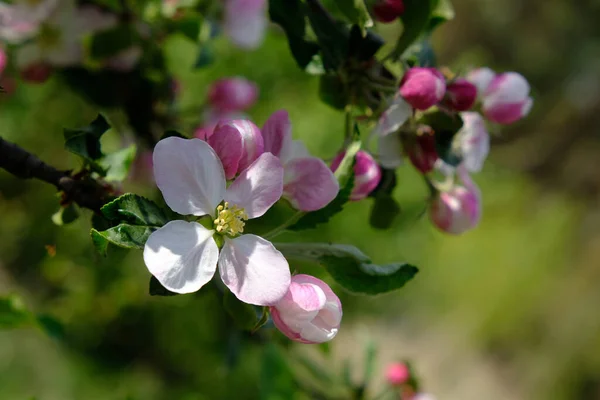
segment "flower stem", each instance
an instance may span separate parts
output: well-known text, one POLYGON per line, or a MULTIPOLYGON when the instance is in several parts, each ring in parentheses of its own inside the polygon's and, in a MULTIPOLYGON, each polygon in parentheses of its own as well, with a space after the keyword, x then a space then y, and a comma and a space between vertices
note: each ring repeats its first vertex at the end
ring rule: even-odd
POLYGON ((297 222, 301 217, 305 215, 305 212, 299 211, 292 215, 289 219, 279 226, 273 229, 265 234, 261 235, 264 239, 270 239, 275 237, 282 233, 288 228, 297 222))

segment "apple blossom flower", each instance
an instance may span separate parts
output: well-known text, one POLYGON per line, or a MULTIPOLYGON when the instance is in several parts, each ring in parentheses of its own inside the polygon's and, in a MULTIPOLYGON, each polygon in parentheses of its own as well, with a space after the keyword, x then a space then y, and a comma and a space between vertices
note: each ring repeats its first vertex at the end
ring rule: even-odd
POLYGON ((178 214, 198 216, 210 215, 212 228, 207 228, 199 223, 180 220, 171 221, 151 234, 145 245, 143 257, 147 268, 166 289, 178 293, 190 293, 198 290, 212 279, 218 266, 221 280, 240 301, 255 305, 273 305, 287 293, 291 279, 288 263, 282 254, 268 241, 256 235, 243 233, 246 220, 262 216, 281 196, 283 185, 283 169, 279 160, 269 152, 262 154, 227 187, 225 175, 222 165, 214 150, 205 142, 199 139, 183 139, 176 136, 162 139, 155 147, 153 158, 155 180, 168 206, 178 214))
POLYGON ((483 101, 482 110, 488 120, 501 124, 512 124, 528 114, 532 108, 533 102, 532 98, 529 96, 530 88, 529 84, 523 76, 515 72, 508 72, 496 76, 488 86, 483 95, 483 101))
POLYGON ((313 211, 323 208, 335 198, 339 190, 339 183, 328 166, 321 159, 310 156, 302 142, 292 140, 291 129, 291 124, 288 113, 284 110, 280 110, 273 113, 264 125, 262 131, 264 142, 264 151, 271 153, 279 158, 284 167, 284 178, 283 197, 288 200, 295 209, 302 211, 313 211))
MULTIPOLYGON (((356 201, 361 200, 368 196, 378 185, 382 176, 380 167, 370 154, 362 150, 357 152, 355 159, 354 172, 354 186, 349 200, 356 201)), ((332 171, 336 171, 343 159, 346 153, 344 150, 336 156, 332 162, 331 167, 332 171)))
POLYGON ((409 380, 410 376, 410 371, 408 367, 405 363, 395 362, 388 365, 385 372, 385 378, 388 384, 393 386, 397 386, 401 385, 405 383, 409 380))
POLYGON ((445 94, 444 104, 451 109, 457 111, 465 111, 471 108, 474 104, 477 98, 477 88, 474 84, 463 78, 459 78, 447 85, 446 96, 445 94))
POLYGON ((454 140, 460 149, 463 160, 462 162, 468 171, 473 172, 478 172, 482 169, 484 162, 488 155, 490 146, 490 137, 485 125, 485 122, 479 113, 473 112, 460 113, 464 124, 460 131, 456 135, 454 140))
POLYGON ((256 49, 262 42, 264 37, 267 24, 266 12, 267 4, 267 0, 225 0, 224 21, 224 27, 226 34, 234 45, 246 49, 256 49))
POLYGON ((194 133, 194 137, 204 140, 208 140, 213 134, 216 127, 219 123, 231 121, 236 120, 248 120, 249 116, 243 113, 239 112, 219 112, 211 108, 205 110, 203 118, 204 123, 197 128, 194 133))
POLYGON ((423 174, 427 174, 433 170, 436 162, 439 158, 436 148, 435 139, 434 135, 426 133, 415 137, 414 141, 407 150, 409 158, 414 167, 423 174))
POLYGON ((433 68, 414 67, 409 69, 404 75, 401 82, 399 92, 402 97, 414 108, 420 110, 426 110, 442 100, 446 91, 446 85, 444 76, 437 69, 433 68))
POLYGON ((461 234, 476 227, 480 221, 481 215, 481 193, 479 189, 471 180, 466 170, 463 166, 458 166, 457 171, 462 181, 463 185, 454 184, 451 189, 439 192, 430 204, 429 213, 431 219, 435 226, 444 232, 456 235, 461 234))
POLYGON ((293 276, 287 292, 284 297, 270 308, 273 322, 278 329, 290 339, 307 344, 322 343, 332 340, 338 332, 342 317, 342 306, 340 300, 326 283, 309 275, 300 274, 293 276))
POLYGON ((207 140, 209 144, 215 151, 221 160, 225 173, 226 179, 231 179, 244 170, 259 157, 263 153, 264 149, 263 137, 259 128, 251 122, 247 120, 234 120, 219 123, 212 134, 207 140))
POLYGON ((372 6, 373 15, 376 20, 383 23, 389 23, 395 20, 404 13, 404 5, 403 0, 377 0, 372 6))
POLYGON ((489 68, 485 67, 481 67, 473 70, 468 73, 466 79, 477 87, 477 93, 478 97, 482 96, 496 75, 494 71, 489 68))
POLYGON ((391 101, 389 105, 381 115, 375 128, 373 134, 380 136, 385 136, 398 130, 410 117, 413 113, 413 108, 403 97, 398 94, 391 101))
POLYGON ((259 91, 258 86, 253 82, 241 77, 228 78, 220 79, 212 83, 209 89, 208 96, 208 102, 212 107, 220 113, 225 113, 244 110, 252 106, 257 100, 259 91))

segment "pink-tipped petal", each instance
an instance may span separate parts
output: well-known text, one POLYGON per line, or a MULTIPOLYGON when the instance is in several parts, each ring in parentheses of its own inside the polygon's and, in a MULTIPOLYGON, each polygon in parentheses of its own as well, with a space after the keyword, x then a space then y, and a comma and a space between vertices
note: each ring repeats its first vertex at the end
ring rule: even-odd
POLYGON ((207 143, 199 139, 184 139, 177 137, 169 137, 158 142, 154 150, 153 161, 155 180, 168 206, 174 211, 183 215, 195 215, 199 216, 209 214, 214 216, 215 210, 225 194, 226 180, 222 165, 215 152, 207 143))
POLYGON ((520 74, 513 72, 508 72, 496 76, 486 90, 484 94, 482 109, 485 116, 492 121, 501 124, 510 124, 515 122, 528 114, 532 106, 533 100, 529 97, 530 87, 526 79, 520 74))
POLYGON ((496 75, 494 71, 486 67, 478 68, 473 70, 467 74, 466 79, 475 85, 477 89, 477 95, 482 96, 489 86, 493 80, 496 75))
POLYGON ((264 151, 264 141, 260 129, 255 124, 248 120, 245 119, 237 120, 238 119, 226 122, 226 124, 235 128, 238 132, 242 140, 242 156, 239 162, 238 173, 250 166, 264 151))
POLYGON ((322 160, 315 157, 295 158, 284 165, 285 170, 283 192, 283 196, 291 203, 293 207, 301 211, 314 211, 323 208, 334 199, 339 191, 339 183, 329 168, 322 160))
POLYGON ((287 111, 283 110, 278 110, 273 113, 265 123, 262 129, 262 133, 264 142, 264 151, 269 152, 278 157, 285 163, 291 157, 293 144, 292 143, 291 122, 287 111))
POLYGON ((198 223, 176 220, 168 223, 151 234, 146 243, 144 249, 143 258, 148 269, 166 289, 178 293, 190 293, 198 290, 212 279, 216 269, 219 253, 217 245, 212 237, 213 231, 208 230, 198 223))
POLYGON ((281 197, 283 189, 283 180, 284 170, 279 159, 270 153, 263 153, 260 157, 238 176, 232 184, 227 189, 224 198, 227 201, 244 209, 249 219, 260 217, 281 197))
POLYGON ((240 161, 243 151, 242 142, 242 138, 237 129, 227 124, 219 124, 207 140, 209 144, 215 151, 222 163, 226 179, 233 179, 237 173, 240 161))
POLYGON ((288 264, 284 256, 268 241, 258 236, 249 234, 240 236, 234 239, 226 238, 218 261, 220 276, 224 283, 237 298, 246 303, 262 306, 274 304, 284 296, 289 288, 291 277, 288 264))

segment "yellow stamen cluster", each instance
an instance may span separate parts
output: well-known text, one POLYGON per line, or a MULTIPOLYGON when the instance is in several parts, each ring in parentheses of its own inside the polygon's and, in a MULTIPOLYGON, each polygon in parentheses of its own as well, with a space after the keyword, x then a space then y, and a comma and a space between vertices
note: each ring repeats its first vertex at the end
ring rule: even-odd
POLYGON ((244 210, 244 209, 234 205, 230 207, 230 203, 226 202, 224 204, 217 207, 217 218, 214 220, 215 228, 218 233, 233 236, 242 233, 245 225, 245 221, 249 218, 244 210))

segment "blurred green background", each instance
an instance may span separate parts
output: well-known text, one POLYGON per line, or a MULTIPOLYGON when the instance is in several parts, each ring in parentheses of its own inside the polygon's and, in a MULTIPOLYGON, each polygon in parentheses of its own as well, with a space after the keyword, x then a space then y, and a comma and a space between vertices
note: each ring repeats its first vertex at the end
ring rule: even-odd
MULTIPOLYGON (((600 161, 600 2, 553 0, 454 0, 457 17, 433 35, 440 62, 461 71, 479 65, 522 72, 532 84, 535 105, 529 118, 494 135, 491 157, 476 180, 485 195, 482 225, 462 237, 451 237, 436 231, 422 213, 427 192, 417 174, 408 166, 401 168, 395 195, 405 211, 390 232, 375 231, 367 225, 370 200, 351 204, 325 228, 300 234, 289 234, 287 239, 322 240, 354 244, 378 262, 405 260, 421 267, 421 273, 400 292, 372 298, 350 296, 334 285, 344 304, 344 318, 340 334, 332 343, 327 366, 338 375, 346 358, 354 361, 356 374, 361 368, 364 344, 371 339, 379 345, 377 384, 387 361, 412 358, 427 390, 441 399, 481 400, 530 399, 573 400, 600 399, 600 161)), ((270 327, 253 336, 238 332, 223 312, 215 288, 206 288, 195 295, 160 298, 147 296, 148 273, 139 252, 114 249, 106 259, 96 254, 89 239, 89 217, 65 227, 56 226, 49 220, 58 207, 54 188, 36 181, 21 181, 2 171, 0 177, 0 293, 19 292, 31 310, 52 315, 64 324, 65 333, 60 340, 33 329, 0 331, 0 399, 68 400, 73 399, 258 399, 269 381, 260 368, 264 343, 272 338, 285 343, 280 334, 270 327), (56 246, 52 256, 46 246, 56 246)), ((250 54, 231 48, 223 38, 217 41, 217 61, 208 68, 194 71, 195 45, 182 37, 169 38, 167 49, 169 65, 182 87, 178 105, 192 112, 204 102, 207 84, 218 77, 243 75, 261 85, 260 101, 249 113, 260 126, 279 107, 289 110, 295 138, 303 139, 314 155, 332 158, 343 135, 343 115, 322 104, 317 97, 317 79, 301 72, 290 57, 284 36, 274 28, 260 49, 250 54)), ((77 167, 77 160, 62 149, 62 128, 86 125, 98 112, 54 79, 41 86, 20 85, 14 95, 0 104, 0 135, 37 154, 43 160, 63 169, 77 167)), ((127 182, 122 189, 157 196, 150 184, 127 182)), ((108 134, 104 144, 108 148, 120 146, 116 136, 108 134)), ((293 345, 316 357, 314 347, 293 345)))

